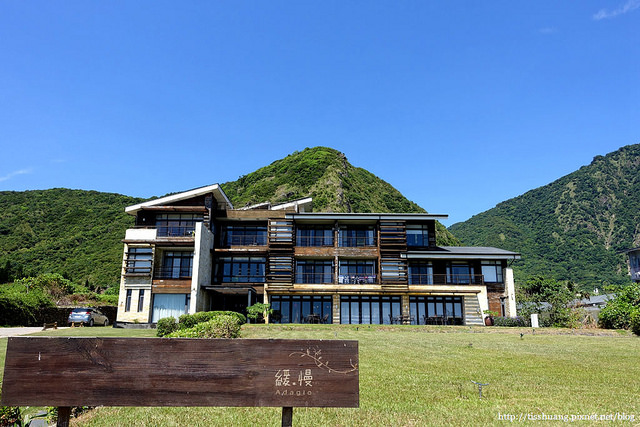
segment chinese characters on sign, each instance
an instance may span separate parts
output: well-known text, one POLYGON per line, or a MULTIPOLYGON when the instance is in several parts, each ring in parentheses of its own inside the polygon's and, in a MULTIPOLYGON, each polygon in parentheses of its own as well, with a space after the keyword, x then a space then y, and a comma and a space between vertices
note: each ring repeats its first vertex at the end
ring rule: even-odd
POLYGON ((292 378, 290 369, 283 369, 276 372, 275 377, 276 395, 296 395, 300 396, 305 395, 309 395, 312 393, 309 389, 312 385, 313 377, 311 369, 300 370, 297 376, 292 378))

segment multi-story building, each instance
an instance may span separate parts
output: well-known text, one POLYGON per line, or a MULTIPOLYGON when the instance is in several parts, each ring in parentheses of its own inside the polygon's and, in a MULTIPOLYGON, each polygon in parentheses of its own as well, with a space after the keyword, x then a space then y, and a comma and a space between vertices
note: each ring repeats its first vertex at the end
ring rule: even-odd
POLYGON ((629 258, 629 273, 633 281, 637 283, 640 282, 640 247, 635 248, 624 251, 628 256, 629 258))
POLYGON ((491 310, 507 316, 515 316, 514 280, 509 263, 520 257, 518 253, 487 247, 440 247, 436 245, 436 221, 448 216, 433 214, 362 213, 315 213, 311 211, 312 200, 308 198, 273 206, 267 203, 236 210, 217 184, 126 207, 126 212, 136 217, 135 226, 126 232, 118 313, 118 322, 154 323, 164 317, 211 310, 232 310, 241 312, 256 302, 269 303, 274 311, 268 321, 274 323, 320 322, 325 323, 385 324, 389 323, 483 325, 484 310, 491 310))

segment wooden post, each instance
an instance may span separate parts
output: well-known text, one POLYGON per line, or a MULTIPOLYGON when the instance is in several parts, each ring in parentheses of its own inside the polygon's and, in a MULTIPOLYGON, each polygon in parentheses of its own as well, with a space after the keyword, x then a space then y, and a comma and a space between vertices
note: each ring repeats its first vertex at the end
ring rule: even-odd
POLYGON ((292 420, 293 408, 291 407, 283 407, 282 410, 282 427, 292 427, 292 420))
POLYGON ((65 406, 61 407, 58 407, 58 410, 57 427, 69 427, 71 411, 71 407, 65 406))

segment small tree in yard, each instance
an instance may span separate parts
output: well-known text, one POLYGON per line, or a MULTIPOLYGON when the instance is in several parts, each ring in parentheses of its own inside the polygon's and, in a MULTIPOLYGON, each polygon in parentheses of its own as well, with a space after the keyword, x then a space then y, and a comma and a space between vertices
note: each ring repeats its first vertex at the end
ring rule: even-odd
MULTIPOLYGON (((613 329, 628 329, 633 326, 633 321, 635 313, 640 313, 640 286, 637 284, 632 284, 625 287, 621 287, 614 290, 616 297, 608 301, 606 306, 599 312, 599 325, 604 328, 613 329)), ((637 316, 640 318, 640 314, 637 316)))
POLYGON ((247 318, 251 319, 255 323, 264 319, 268 315, 272 313, 272 311, 269 304, 260 303, 256 303, 251 306, 247 307, 247 318))
POLYGON ((537 313, 546 312, 549 316, 548 324, 551 326, 564 327, 576 327, 579 321, 577 313, 575 309, 569 306, 570 302, 581 296, 573 282, 567 281, 559 281, 541 276, 534 276, 528 280, 518 291, 518 301, 523 305, 519 312, 528 319, 532 313, 537 313))

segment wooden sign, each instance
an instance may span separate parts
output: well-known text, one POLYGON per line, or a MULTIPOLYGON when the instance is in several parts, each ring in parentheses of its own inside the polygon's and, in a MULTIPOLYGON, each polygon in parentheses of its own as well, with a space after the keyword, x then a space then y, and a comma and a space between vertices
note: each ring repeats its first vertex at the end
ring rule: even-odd
POLYGON ((239 406, 304 407, 359 407, 358 341, 324 340, 293 340, 136 338, 10 337, 8 341, 2 392, 2 405, 12 406, 239 406))

